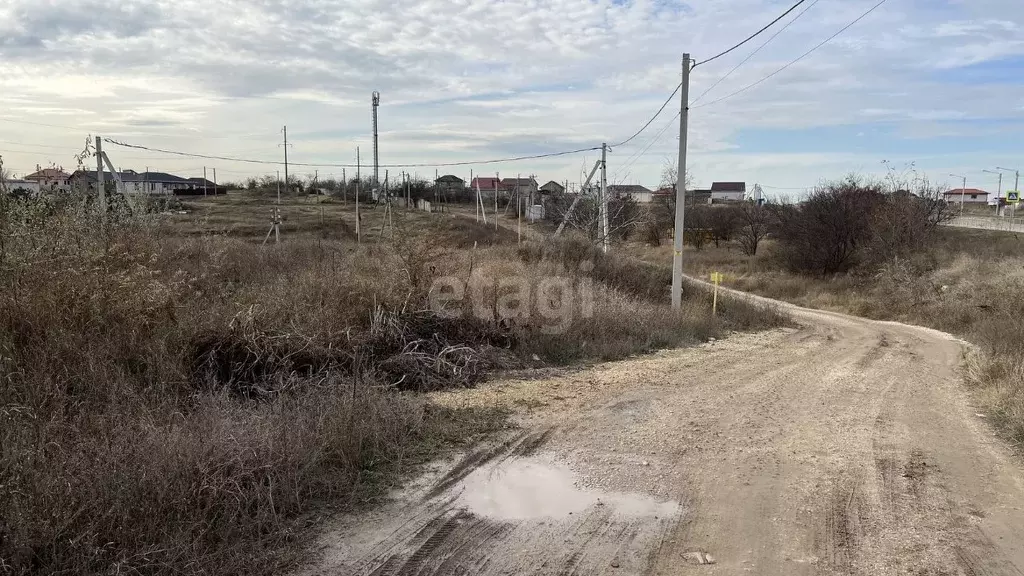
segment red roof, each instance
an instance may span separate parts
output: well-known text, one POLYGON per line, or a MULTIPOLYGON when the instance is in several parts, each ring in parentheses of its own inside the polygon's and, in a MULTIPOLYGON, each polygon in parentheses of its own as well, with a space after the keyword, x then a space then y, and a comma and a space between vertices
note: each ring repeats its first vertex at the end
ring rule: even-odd
POLYGON ((46 168, 33 173, 25 177, 26 180, 41 180, 64 179, 70 178, 70 175, 62 170, 55 168, 46 168))
POLYGON ((946 192, 943 194, 949 196, 949 195, 960 196, 961 194, 968 195, 988 195, 989 193, 979 189, 973 188, 967 188, 965 189, 953 189, 946 192))
POLYGON ((472 181, 470 187, 474 189, 478 186, 482 190, 488 190, 501 189, 503 188, 498 178, 492 177, 475 177, 472 181))

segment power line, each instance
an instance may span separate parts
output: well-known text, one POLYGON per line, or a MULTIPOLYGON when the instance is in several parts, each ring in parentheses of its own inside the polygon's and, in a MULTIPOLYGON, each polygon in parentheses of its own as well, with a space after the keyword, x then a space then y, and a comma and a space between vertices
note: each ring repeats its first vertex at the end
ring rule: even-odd
POLYGON ((662 113, 667 105, 672 101, 673 97, 677 94, 683 84, 680 82, 659 109, 641 128, 628 138, 623 141, 616 144, 612 144, 611 147, 613 148, 627 144, 644 131, 662 113))
POLYGON ((742 93, 762 83, 794 65, 850 28, 869 15, 888 0, 881 0, 867 11, 835 33, 800 56, 768 75, 759 80, 723 97, 691 108, 700 108, 712 105, 742 93))
POLYGON ((694 100, 690 104, 691 107, 698 102, 712 90, 720 84, 737 70, 751 59, 789 27, 800 18, 815 5, 817 4, 819 0, 814 0, 811 4, 806 7, 793 18, 771 36, 768 40, 763 43, 742 61, 735 66, 727 73, 720 78, 702 93, 694 100))
MULTIPOLYGON (((532 155, 475 161, 446 162, 438 163, 388 164, 381 164, 380 167, 389 168, 420 168, 466 166, 513 162, 519 161, 563 156, 585 152, 600 150, 602 147, 589 147, 579 149, 532 155)), ((191 153, 129 144, 104 137, 104 141, 118 146, 185 157, 197 158, 263 165, 283 165, 283 162, 191 153)), ((290 166, 352 168, 358 166, 355 164, 321 163, 301 163, 289 162, 290 166)))
POLYGON ((778 17, 747 38, 730 48, 710 58, 694 64, 694 67, 710 62, 728 54, 740 47, 764 32, 769 28, 781 20, 806 1, 807 0, 798 0, 795 4, 778 17))
POLYGON ((613 180, 620 173, 629 169, 661 138, 668 129, 674 125, 675 121, 679 116, 681 112, 677 112, 673 117, 651 140, 644 148, 630 157, 619 170, 617 170, 615 175, 613 175, 613 180))

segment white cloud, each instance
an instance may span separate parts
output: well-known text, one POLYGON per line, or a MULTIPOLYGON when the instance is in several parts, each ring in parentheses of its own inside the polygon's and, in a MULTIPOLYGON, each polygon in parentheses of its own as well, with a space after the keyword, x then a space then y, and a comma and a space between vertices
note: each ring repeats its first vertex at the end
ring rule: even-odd
MULTIPOLYGON (((452 0, 185 0, 64 0, 58 3, 9 0, 0 7, 0 129, 3 151, 6 163, 21 168, 56 159, 66 164, 89 131, 151 146, 211 154, 277 158, 280 125, 289 125, 297 161, 341 163, 352 161, 356 145, 370 157, 370 91, 381 90, 382 163, 472 160, 575 148, 623 139, 644 123, 678 82, 681 53, 688 49, 698 61, 724 49, 773 18, 789 4, 778 0, 724 0, 686 4, 676 0, 452 0), (40 124, 72 125, 71 131, 40 124)), ((1022 78, 1006 78, 999 87, 958 81, 954 67, 1024 57, 1024 17, 1014 0, 979 0, 942 4, 913 0, 891 0, 838 39, 776 77, 738 96, 691 112, 690 158, 699 179, 797 180, 841 174, 859 168, 874 170, 879 160, 860 151, 840 154, 743 152, 743 131, 901 122, 897 137, 943 135, 942 121, 1020 117, 1024 109, 1022 78)), ((706 104, 774 71, 864 12, 875 0, 822 1, 704 99, 706 104)), ((629 167, 623 166, 680 108, 674 101, 646 133, 610 156, 610 171, 655 186, 664 162, 674 160, 677 131, 672 127, 629 167)), ((577 178, 582 158, 570 157, 496 167, 503 172, 534 172, 547 179, 577 178)), ((760 43, 760 38, 735 53, 694 70, 690 97, 696 97, 760 43)), ((202 160, 169 158, 163 154, 113 149, 121 164, 150 163, 169 171, 201 167, 202 160)), ((222 172, 259 172, 257 166, 221 163, 222 172)))

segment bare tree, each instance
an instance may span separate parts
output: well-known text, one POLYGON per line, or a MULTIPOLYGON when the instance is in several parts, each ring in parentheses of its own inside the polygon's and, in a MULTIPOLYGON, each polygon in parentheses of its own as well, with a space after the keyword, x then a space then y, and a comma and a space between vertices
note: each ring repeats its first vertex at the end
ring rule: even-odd
POLYGON ((768 235, 772 222, 772 213, 764 207, 751 203, 743 203, 736 213, 737 225, 736 232, 743 251, 747 256, 755 256, 762 240, 768 235))

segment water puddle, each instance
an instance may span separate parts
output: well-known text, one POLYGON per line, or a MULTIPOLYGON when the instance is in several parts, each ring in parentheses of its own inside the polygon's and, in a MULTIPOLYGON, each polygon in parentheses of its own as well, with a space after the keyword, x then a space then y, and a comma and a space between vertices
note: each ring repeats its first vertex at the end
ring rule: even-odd
POLYGON ((661 502, 646 495, 595 491, 582 489, 577 486, 572 471, 565 466, 548 462, 535 458, 509 459, 494 466, 484 467, 473 472, 462 481, 458 504, 476 515, 498 520, 559 519, 582 513, 594 507, 607 506, 613 515, 629 518, 651 517, 666 518, 680 512, 679 504, 672 502, 661 502))

